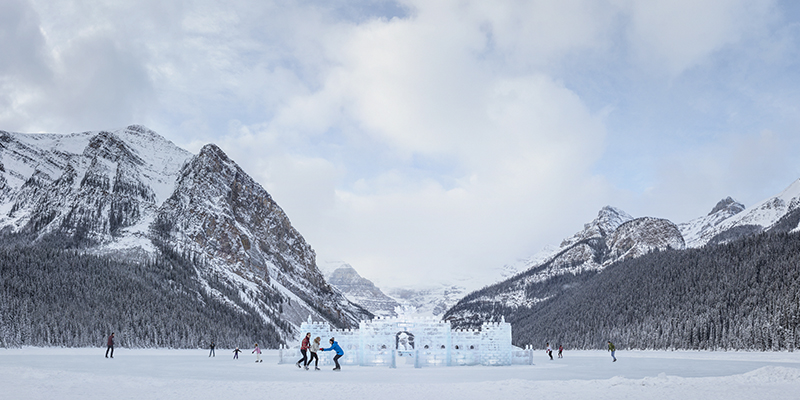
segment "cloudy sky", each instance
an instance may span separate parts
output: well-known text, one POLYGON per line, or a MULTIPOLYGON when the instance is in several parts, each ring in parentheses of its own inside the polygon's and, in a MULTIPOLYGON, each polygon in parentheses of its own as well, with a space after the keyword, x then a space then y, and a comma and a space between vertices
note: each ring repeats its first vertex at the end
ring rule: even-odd
POLYGON ((720 198, 731 196, 748 206, 781 191, 800 175, 800 3, 794 1, 694 0, 585 0, 534 1, 410 0, 192 1, 0 0, 0 129, 21 132, 68 132, 120 128, 133 123, 145 125, 192 152, 214 141, 272 194, 323 260, 344 260, 381 285, 395 286, 473 276, 533 254, 581 229, 605 205, 617 206, 634 216, 657 216, 681 222, 706 214, 720 198))

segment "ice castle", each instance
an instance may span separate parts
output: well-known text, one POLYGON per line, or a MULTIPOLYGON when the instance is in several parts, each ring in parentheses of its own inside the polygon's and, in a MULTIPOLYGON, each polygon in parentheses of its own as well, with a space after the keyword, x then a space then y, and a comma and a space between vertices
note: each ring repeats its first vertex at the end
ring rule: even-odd
MULTIPOLYGON (((532 364, 534 351, 530 348, 522 349, 511 345, 511 325, 503 319, 499 322, 484 322, 480 329, 468 330, 452 329, 450 322, 431 318, 417 318, 404 316, 391 318, 379 318, 360 322, 358 329, 332 329, 327 323, 313 322, 310 316, 306 322, 302 323, 300 328, 301 336, 310 331, 312 340, 317 336, 321 337, 321 347, 329 347, 329 340, 332 336, 343 349, 345 354, 339 361, 342 365, 385 366, 396 368, 400 366, 413 366, 417 368, 439 366, 491 365, 532 364)), ((295 363, 301 356, 298 339, 296 347, 285 347, 280 350, 280 363, 295 363)), ((332 364, 333 352, 318 352, 322 366, 332 364)))

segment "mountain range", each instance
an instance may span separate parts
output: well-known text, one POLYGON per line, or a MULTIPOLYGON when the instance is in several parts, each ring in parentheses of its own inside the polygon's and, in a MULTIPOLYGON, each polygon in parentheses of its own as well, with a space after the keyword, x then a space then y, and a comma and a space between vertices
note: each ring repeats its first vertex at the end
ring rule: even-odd
POLYGON ((560 245, 547 247, 535 255, 497 270, 497 281, 479 284, 490 288, 477 290, 476 285, 444 283, 408 288, 377 287, 370 281, 360 276, 351 265, 341 262, 333 263, 323 270, 329 282, 343 292, 353 301, 379 315, 393 315, 398 310, 424 315, 445 317, 464 327, 478 327, 481 321, 495 319, 499 309, 526 307, 554 298, 553 291, 535 292, 530 287, 546 287, 548 282, 558 281, 587 272, 599 272, 613 264, 643 256, 653 251, 678 250, 700 248, 708 244, 717 245, 756 235, 764 231, 785 232, 796 230, 800 217, 797 205, 800 200, 800 184, 798 180, 779 194, 748 208, 730 197, 720 200, 706 215, 678 224, 665 219, 650 217, 635 218, 618 208, 607 206, 600 210, 596 219, 586 224, 582 230, 561 241, 560 245), (332 275, 349 276, 346 284, 332 275), (504 290, 493 290, 500 285, 504 290))
POLYGON ((119 339, 135 346, 192 347, 209 340, 232 345, 258 340, 268 347, 294 341, 299 325, 310 316, 339 328, 355 327, 361 319, 407 313, 441 316, 458 327, 471 328, 503 316, 514 325, 516 343, 534 343, 555 332, 541 329, 541 316, 558 319, 553 310, 574 316, 585 332, 569 339, 586 347, 598 346, 598 339, 585 337, 591 333, 616 334, 608 326, 626 326, 628 343, 644 346, 707 346, 763 348, 769 343, 794 343, 786 337, 800 319, 784 295, 800 274, 791 275, 800 262, 793 246, 800 221, 800 180, 780 193, 749 208, 729 197, 718 202, 707 215, 679 224, 659 217, 633 217, 616 207, 604 206, 595 218, 575 234, 529 258, 496 270, 497 282, 468 281, 432 283, 413 288, 380 288, 345 262, 322 262, 271 196, 217 146, 209 143, 194 155, 143 126, 133 125, 118 130, 57 134, 28 134, 0 131, 0 337, 0 345, 88 345, 111 330, 125 332, 119 339), (701 288, 710 279, 755 282, 750 289, 727 293, 725 288, 710 290, 730 300, 723 311, 717 303, 706 303, 701 288), (757 311, 767 313, 773 330, 762 331, 725 320, 735 317, 752 324, 765 323, 742 305, 757 301, 753 293, 769 293, 773 306, 757 311), (688 312, 692 325, 654 321, 631 311, 630 301, 648 304, 647 298, 662 298, 664 304, 652 309, 668 321, 688 312), (575 312, 581 301, 607 305, 614 312, 631 316, 621 324, 575 312), (610 289, 615 281, 630 284, 628 277, 641 277, 642 283, 621 293, 610 289), (657 327, 660 339, 653 341, 636 335, 643 326, 657 327), (736 256, 735 277, 718 275, 728 268, 718 262, 736 256), (748 345, 737 345, 731 334, 736 329, 749 334, 748 345), (780 277, 783 286, 768 288, 760 276, 780 277), (775 248, 775 262, 758 247, 775 248), (691 292, 693 297, 675 297, 665 291, 691 292), (684 309, 687 303, 703 309, 705 314, 684 309), (64 325, 62 315, 71 315, 70 324, 64 325))
POLYGON ((766 348, 793 348, 793 334, 800 316, 793 299, 793 285, 800 284, 800 250, 796 248, 800 217, 800 181, 796 181, 781 193, 748 208, 729 197, 718 202, 707 215, 679 224, 663 219, 649 217, 635 218, 614 207, 603 207, 595 219, 574 235, 562 241, 559 246, 529 259, 522 273, 467 295, 443 316, 459 327, 473 328, 485 321, 505 316, 515 327, 515 340, 519 342, 536 342, 568 337, 576 345, 595 348, 603 345, 599 332, 607 332, 606 338, 620 333, 609 328, 628 329, 625 339, 627 345, 643 347, 766 348), (707 304, 709 292, 694 289, 721 281, 750 282, 751 286, 745 290, 729 291, 732 286, 717 286, 712 290, 729 299, 727 303, 716 299, 707 304), (659 313, 666 319, 690 321, 699 325, 662 326, 662 322, 647 319, 659 313), (635 311, 639 304, 650 304, 651 298, 664 298, 663 303, 647 314, 638 315, 635 311), (751 276, 779 276, 783 285, 779 290, 764 289, 773 284, 751 276), (780 330, 741 327, 741 320, 753 325, 767 321, 770 326, 781 326, 780 330), (659 330, 648 339, 637 336, 648 324, 659 330), (621 322, 597 314, 637 315, 621 322), (764 243, 777 250, 774 257, 758 247, 764 243), (734 327, 747 338, 738 343, 732 334, 734 327), (772 308, 763 309, 764 297, 772 298, 772 308), (595 313, 581 314, 575 308, 595 309, 595 313), (631 278, 638 279, 639 286, 629 287, 631 278), (686 309, 685 304, 699 304, 698 309, 686 309), (609 304, 606 310, 596 308, 597 304, 609 304), (615 283, 628 289, 615 290, 615 283), (781 304, 784 308, 776 312, 776 304, 781 304), (574 333, 578 325, 583 336, 574 333), (736 261, 730 262, 731 254, 736 254, 736 261), (770 293, 759 297, 751 293, 770 293), (574 318, 562 323, 562 318, 574 318))

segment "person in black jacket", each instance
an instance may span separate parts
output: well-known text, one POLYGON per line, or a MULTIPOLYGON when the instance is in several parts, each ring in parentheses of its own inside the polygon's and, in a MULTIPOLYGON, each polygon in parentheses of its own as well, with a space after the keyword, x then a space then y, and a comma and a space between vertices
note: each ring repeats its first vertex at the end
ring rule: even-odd
POLYGON ((210 344, 210 350, 209 357, 215 357, 215 345, 214 341, 211 341, 210 344))
POLYGON ((108 337, 107 342, 107 350, 105 356, 107 358, 109 358, 109 349, 111 353, 111 358, 113 358, 114 346, 114 335, 116 335, 112 332, 110 336, 108 337))

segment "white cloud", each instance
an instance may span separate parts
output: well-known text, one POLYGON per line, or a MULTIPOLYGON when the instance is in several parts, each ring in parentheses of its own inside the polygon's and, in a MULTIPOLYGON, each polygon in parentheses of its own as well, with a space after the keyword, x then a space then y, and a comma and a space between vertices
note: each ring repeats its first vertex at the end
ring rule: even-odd
POLYGON ((769 17, 773 6, 771 1, 751 2, 744 0, 714 0, 708 1, 676 0, 655 0, 651 1, 623 1, 629 10, 631 22, 628 29, 628 38, 631 42, 638 61, 652 68, 663 68, 666 73, 674 76, 705 61, 708 56, 728 45, 738 42, 744 35, 752 35, 761 28, 769 17))
POLYGON ((780 22, 773 2, 717 1, 437 1, 409 0, 399 3, 377 0, 329 2, 211 1, 159 2, 13 0, 0 3, 0 36, 0 51, 16 57, 0 59, 0 130, 64 132, 145 124, 195 152, 206 142, 215 142, 268 189, 321 256, 344 259, 375 281, 415 282, 420 274, 470 274, 527 255, 576 231, 608 202, 637 214, 687 215, 687 206, 676 200, 726 197, 741 175, 751 184, 758 174, 775 174, 793 163, 789 157, 775 157, 766 169, 761 159, 793 145, 796 98, 788 88, 779 93, 749 80, 751 70, 777 77, 771 87, 796 88, 796 77, 774 74, 771 65, 792 66, 797 33, 787 27, 774 35, 771 30, 780 22), (632 185, 609 172, 616 166, 651 177, 648 190, 625 192, 632 185), (728 113, 721 104, 745 97, 760 106, 759 122, 742 131, 731 125, 753 117, 743 100, 728 113), (742 62, 748 75, 728 72, 729 84, 717 75, 729 62, 742 62), (775 146, 744 140, 770 128, 774 132, 775 146), (770 62, 760 63, 741 44, 760 49, 763 40, 770 62), (741 151, 762 148, 763 155, 748 159, 741 151), (622 163, 615 158, 632 155, 643 162, 622 163), (713 119, 714 132, 698 124, 713 119), (681 139, 694 135, 706 138, 685 143, 681 139))

